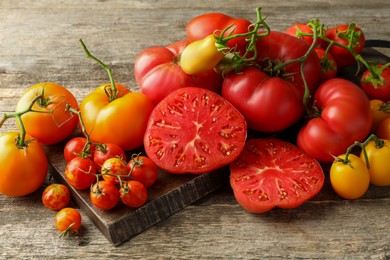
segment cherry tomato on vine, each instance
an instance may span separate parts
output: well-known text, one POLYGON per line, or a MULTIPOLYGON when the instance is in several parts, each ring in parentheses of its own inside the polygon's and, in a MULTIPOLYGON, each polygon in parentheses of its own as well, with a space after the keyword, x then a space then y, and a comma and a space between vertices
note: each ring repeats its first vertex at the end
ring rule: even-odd
POLYGON ((66 237, 67 236, 71 234, 77 234, 78 231, 81 225, 82 218, 81 215, 78 210, 73 208, 68 207, 60 210, 56 215, 54 220, 56 228, 62 233, 61 235, 66 237))
POLYGON ((120 198, 123 203, 127 206, 131 208, 136 208, 141 206, 145 204, 146 203, 148 199, 148 195, 146 187, 140 182, 135 180, 131 180, 129 181, 124 181, 121 186, 120 189, 120 198))
POLYGON ((237 159, 230 164, 230 184, 233 190, 237 202, 246 210, 253 213, 262 213, 270 210, 275 207, 286 208, 294 208, 299 206, 306 201, 318 194, 324 183, 324 174, 320 164, 295 146, 288 142, 273 138, 265 138, 263 139, 251 139, 247 141, 244 149, 237 159))
POLYGON ((127 166, 128 168, 127 172, 131 172, 131 178, 132 178, 144 184, 146 188, 150 187, 151 186, 157 181, 158 175, 158 168, 156 164, 149 158, 145 156, 134 156, 129 162, 127 166))
MULTIPOLYGON (((290 26, 290 27, 285 30, 285 33, 296 37, 306 42, 310 45, 313 43, 313 31, 311 27, 307 24, 299 23, 297 23, 290 26)), ((326 49, 328 43, 324 40, 320 38, 317 38, 317 41, 315 45, 316 48, 326 49)))
POLYGON ((93 156, 93 160, 96 166, 97 171, 100 171, 102 166, 106 160, 116 157, 120 158, 125 161, 127 160, 125 151, 118 145, 114 143, 106 143, 99 146, 97 146, 94 152, 93 156))
POLYGON ((73 108, 78 109, 78 102, 72 93, 64 87, 55 83, 49 82, 42 82, 28 88, 21 97, 16 106, 16 111, 19 112, 28 108, 34 98, 43 93, 43 97, 38 100, 32 107, 34 111, 41 111, 39 112, 35 112, 27 113, 22 116, 23 123, 27 133, 38 140, 41 144, 52 144, 60 142, 70 136, 74 131, 78 123, 78 118, 66 109, 67 105, 69 105, 73 108))
POLYGON ((94 162, 90 158, 74 157, 66 166, 64 175, 67 182, 73 187, 78 190, 84 190, 90 187, 96 180, 96 168, 94 162))
POLYGON ((114 184, 119 184, 120 182, 121 181, 117 178, 120 176, 121 180, 126 180, 130 179, 128 175, 129 173, 126 161, 122 159, 117 157, 113 157, 106 160, 103 164, 101 168, 101 173, 104 180, 112 182, 114 184))
POLYGON ((114 208, 117 204, 119 200, 120 196, 120 194, 118 188, 112 182, 103 180, 98 182, 97 182, 91 187, 90 194, 90 198, 93 205, 98 208, 102 210, 108 210, 114 208))
POLYGON ((27 134, 25 139, 26 145, 22 147, 18 146, 17 141, 19 137, 19 133, 15 132, 8 132, 0 134, 0 163, 1 167, 0 174, 0 193, 10 196, 24 196, 32 193, 38 189, 44 182, 46 178, 48 169, 48 161, 44 150, 38 141, 27 134))
POLYGON ((337 63, 335 59, 332 54, 328 53, 327 52, 327 55, 325 50, 321 48, 315 48, 314 50, 320 59, 321 69, 320 83, 325 82, 325 81, 336 77, 338 72, 337 63))
POLYGON ((330 173, 330 178, 331 184, 335 192, 341 197, 347 199, 357 199, 364 195, 368 189, 370 181, 370 175, 368 170, 364 162, 357 156, 353 154, 349 154, 348 158, 348 162, 344 162, 345 158, 345 154, 343 154, 338 156, 339 159, 336 159, 331 166, 330 173))
MULTIPOLYGON (((369 142, 366 147, 365 146, 368 161, 370 178, 370 183, 377 186, 390 186, 390 165, 389 161, 390 155, 390 140, 381 140, 377 142, 373 141, 369 142)), ((360 155, 360 158, 367 164, 365 155, 363 150, 360 155)))
POLYGON ((45 207, 52 210, 57 211, 62 209, 66 207, 68 204, 70 200, 70 194, 69 190, 65 185, 61 184, 53 183, 46 187, 42 194, 42 201, 45 207))
POLYGON ((76 137, 71 139, 66 143, 66 144, 64 148, 64 157, 67 162, 71 161, 74 157, 81 156, 89 156, 87 157, 93 156, 95 149, 95 145, 93 144, 89 144, 88 153, 88 155, 83 155, 82 152, 88 140, 84 137, 76 137))
POLYGON ((382 100, 376 99, 372 99, 371 101, 370 99, 370 104, 373 121, 371 132, 374 133, 381 122, 387 118, 390 117, 390 102, 383 102, 382 100))
POLYGON ((385 67, 381 64, 371 68, 376 72, 380 79, 374 79, 369 69, 367 69, 364 71, 360 81, 360 85, 370 99, 379 99, 385 102, 390 101, 390 67, 385 67))

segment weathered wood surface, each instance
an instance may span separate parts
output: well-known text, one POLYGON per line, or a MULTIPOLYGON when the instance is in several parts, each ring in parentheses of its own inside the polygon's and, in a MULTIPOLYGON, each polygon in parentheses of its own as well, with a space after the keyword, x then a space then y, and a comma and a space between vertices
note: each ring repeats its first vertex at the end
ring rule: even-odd
MULTIPOLYGON (((229 186, 225 183, 222 188, 189 206, 118 247, 114 247, 83 212, 83 225, 78 238, 64 240, 59 238, 53 223, 55 213, 43 207, 40 198, 43 188, 30 196, 22 198, 10 198, 0 194, 0 259, 63 259, 85 258, 94 259, 121 257, 149 259, 162 258, 211 258, 247 259, 270 258, 319 258, 388 259, 390 255, 390 204, 389 189, 372 188, 364 198, 354 201, 341 200, 327 188, 313 200, 296 209, 290 210, 276 209, 262 215, 253 215, 245 212, 235 201, 229 186)), ((77 39, 82 38, 93 53, 104 61, 112 68, 116 81, 133 88, 137 88, 133 77, 133 65, 136 55, 145 48, 154 45, 164 45, 185 37, 185 24, 191 18, 201 13, 217 11, 254 20, 254 9, 261 5, 271 27, 276 30, 282 30, 294 22, 303 22, 312 17, 319 17, 324 23, 331 24, 355 21, 364 31, 367 39, 379 39, 390 40, 390 1, 336 0, 311 1, 307 0, 261 2, 248 0, 198 1, 163 0, 159 1, 98 1, 0 0, 0 113, 12 111, 19 97, 27 87, 42 81, 54 81, 67 87, 80 99, 97 86, 108 81, 106 74, 100 67, 86 58, 77 39)), ((11 121, 7 121, 0 132, 16 128, 11 121)))

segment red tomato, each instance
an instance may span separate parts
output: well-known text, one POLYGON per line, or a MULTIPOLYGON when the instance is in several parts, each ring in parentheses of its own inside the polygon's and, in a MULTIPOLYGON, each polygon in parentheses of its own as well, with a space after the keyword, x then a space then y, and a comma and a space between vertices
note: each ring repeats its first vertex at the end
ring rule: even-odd
POLYGON ((243 151, 237 159, 230 164, 230 183, 236 199, 241 206, 248 211, 254 213, 262 213, 270 210, 275 207, 286 208, 294 208, 299 206, 306 201, 318 194, 322 187, 324 182, 324 174, 319 163, 308 155, 292 144, 287 142, 272 138, 265 139, 252 139, 247 142, 243 151))
POLYGON ((69 105, 73 108, 78 109, 78 102, 72 93, 63 86, 50 82, 42 82, 27 89, 25 93, 21 97, 16 107, 16 111, 19 112, 25 110, 37 96, 43 93, 43 97, 33 104, 32 110, 44 112, 44 113, 33 112, 25 113, 22 117, 23 123, 27 133, 38 140, 41 144, 53 144, 61 141, 70 136, 74 131, 78 123, 78 117, 67 110, 65 106, 69 105))
POLYGON ((65 186, 66 185, 53 183, 46 187, 42 194, 42 201, 45 207, 52 210, 57 211, 62 209, 66 207, 68 204, 70 200, 70 194, 69 189, 65 186))
POLYGON ((44 182, 46 178, 48 169, 48 161, 44 150, 37 140, 28 135, 27 134, 25 140, 29 143, 24 147, 18 147, 16 143, 19 133, 15 132, 7 132, 0 135, 0 163, 1 167, 0 172, 0 193, 10 196, 24 196, 32 193, 38 189, 44 182))
MULTIPOLYGON (((225 32, 224 36, 231 35, 247 33, 250 26, 251 22, 245 19, 239 18, 235 18, 222 13, 206 13, 195 17, 188 22, 186 26, 186 31, 187 37, 191 42, 203 39, 207 36, 214 33, 218 36, 221 31, 230 26, 233 26, 225 32)), ((245 37, 237 37, 239 38, 232 39, 227 42, 228 46, 232 49, 234 48, 240 52, 244 52, 246 49, 247 42, 245 37)))
POLYGON ((370 131, 372 123, 372 116, 369 101, 363 90, 350 81, 340 78, 336 78, 327 81, 320 85, 314 96, 314 104, 320 113, 318 117, 312 119, 299 131, 298 136, 297 143, 300 148, 308 154, 319 161, 328 163, 333 161, 335 156, 345 153, 346 149, 356 141, 362 142, 366 138, 370 131))
POLYGON ((114 184, 119 184, 121 179, 122 180, 126 180, 130 179, 128 176, 129 172, 128 170, 127 163, 122 159, 117 157, 113 157, 106 160, 103 164, 101 168, 101 173, 104 180, 112 182, 114 184))
POLYGON ((328 53, 326 57, 326 52, 324 49, 320 48, 315 48, 314 50, 320 59, 321 69, 320 83, 325 82, 325 81, 336 77, 338 72, 337 63, 335 59, 332 54, 328 53))
POLYGON ((180 55, 185 48, 190 42, 186 40, 181 40, 165 47, 158 46, 147 48, 138 55, 135 61, 134 72, 136 80, 142 93, 149 97, 155 105, 161 101, 167 95, 177 89, 185 87, 200 87, 208 89, 215 92, 219 92, 222 84, 222 75, 218 74, 212 69, 196 75, 189 75, 184 72, 180 65, 180 55))
POLYGON ((145 156, 135 156, 130 160, 128 164, 128 168, 127 172, 131 172, 131 177, 136 180, 144 184, 146 188, 147 188, 153 185, 156 181, 158 177, 158 169, 156 164, 149 158, 145 156))
POLYGON ((147 189, 141 182, 134 180, 130 181, 127 181, 123 182, 121 187, 120 190, 120 197, 123 203, 127 206, 131 208, 135 208, 139 207, 143 205, 147 202, 148 196, 147 189))
MULTIPOLYGON (((331 40, 335 42, 344 46, 349 46, 352 50, 358 54, 362 53, 365 43, 365 39, 363 31, 359 27, 354 24, 349 25, 347 24, 341 24, 326 30, 326 37, 331 40)), ((330 52, 335 59, 340 69, 344 68, 353 64, 357 61, 356 60, 349 50, 335 45, 331 47, 330 52)))
POLYGON ((376 81, 372 77, 370 71, 366 69, 363 74, 361 79, 360 84, 362 88, 370 99, 379 99, 385 102, 390 101, 390 67, 383 68, 382 69, 383 65, 377 65, 377 67, 373 68, 380 76, 380 81, 376 81), (374 81, 375 83, 371 82, 374 81))
POLYGON ((302 93, 295 84, 278 77, 269 77, 266 73, 259 69, 254 67, 247 67, 240 74, 232 73, 226 75, 222 89, 222 96, 225 98, 240 111, 245 118, 248 124, 248 128, 258 131, 265 132, 276 132, 287 128, 291 126, 301 119, 304 114, 304 108, 302 100, 302 93))
POLYGON ((100 146, 97 146, 93 155, 93 160, 96 166, 97 171, 100 171, 102 166, 106 160, 116 157, 120 158, 125 161, 126 161, 126 154, 124 150, 118 145, 113 143, 107 143, 100 146))
POLYGON ((247 133, 247 129, 245 120, 241 114, 232 105, 219 95, 213 92, 204 89, 188 87, 177 90, 168 96, 156 106, 151 115, 144 139, 144 148, 149 158, 159 167, 171 173, 190 173, 199 174, 213 170, 229 163, 235 159, 243 148, 247 133))
POLYGON ((89 188, 96 180, 96 169, 95 165, 91 159, 89 158, 75 157, 68 163, 65 169, 65 173, 64 175, 67 182, 73 187, 78 190, 83 190, 89 188))
POLYGON ((78 231, 81 225, 82 218, 81 215, 78 210, 77 210, 73 208, 63 208, 56 214, 54 222, 57 229, 61 232, 62 232, 62 236, 67 236, 70 234, 77 234, 78 231))
MULTIPOLYGON (((301 34, 308 34, 313 35, 313 31, 308 24, 296 23, 298 24, 294 24, 288 28, 285 32, 286 33, 301 39, 308 43, 310 46, 313 42, 313 36, 306 36, 301 34)), ((318 48, 324 49, 327 47, 328 43, 324 40, 320 38, 317 38, 317 41, 315 45, 318 48)))
POLYGON ((119 200, 120 196, 120 194, 118 188, 112 182, 103 180, 96 183, 91 187, 90 194, 90 198, 93 205, 98 208, 102 210, 108 210, 114 208, 117 204, 119 200))
POLYGON ((95 150, 95 145, 89 143, 88 154, 82 154, 84 147, 86 146, 87 140, 85 137, 76 137, 71 139, 66 143, 66 144, 64 148, 64 157, 67 162, 71 161, 73 158, 78 156, 85 157, 89 157, 93 155, 95 150))
POLYGON ((96 89, 87 96, 80 104, 80 113, 84 123, 86 131, 90 136, 90 141, 98 143, 114 143, 120 146, 126 151, 141 147, 144 133, 149 116, 153 108, 153 104, 147 96, 138 92, 132 92, 125 87, 119 84, 115 84, 118 94, 115 100, 110 101, 109 96, 106 94, 111 91, 111 84, 105 84, 96 89))

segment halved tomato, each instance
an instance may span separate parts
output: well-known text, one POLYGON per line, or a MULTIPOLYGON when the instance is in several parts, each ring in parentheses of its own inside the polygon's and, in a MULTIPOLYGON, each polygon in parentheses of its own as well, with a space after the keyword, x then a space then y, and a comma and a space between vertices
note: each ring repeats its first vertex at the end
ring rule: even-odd
POLYGON ((235 161, 230 164, 230 183, 237 201, 244 209, 252 213, 262 213, 270 210, 275 207, 284 208, 294 208, 299 206, 306 201, 318 194, 324 183, 324 173, 319 163, 310 157, 297 147, 288 142, 273 138, 259 139, 251 139, 247 142, 243 151, 235 161))

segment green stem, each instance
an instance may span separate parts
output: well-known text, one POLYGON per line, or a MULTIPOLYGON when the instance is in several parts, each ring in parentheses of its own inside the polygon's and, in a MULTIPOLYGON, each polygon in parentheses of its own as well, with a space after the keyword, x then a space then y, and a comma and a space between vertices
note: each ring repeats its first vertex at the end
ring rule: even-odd
POLYGON ((348 164, 349 162, 349 156, 352 152, 353 149, 358 146, 359 147, 362 149, 363 154, 367 168, 369 169, 370 167, 368 158, 366 150, 366 146, 367 146, 369 142, 374 141, 377 149, 383 147, 384 143, 383 139, 378 138, 375 134, 371 134, 364 142, 360 142, 356 141, 350 146, 347 148, 343 162, 344 164, 348 164))

